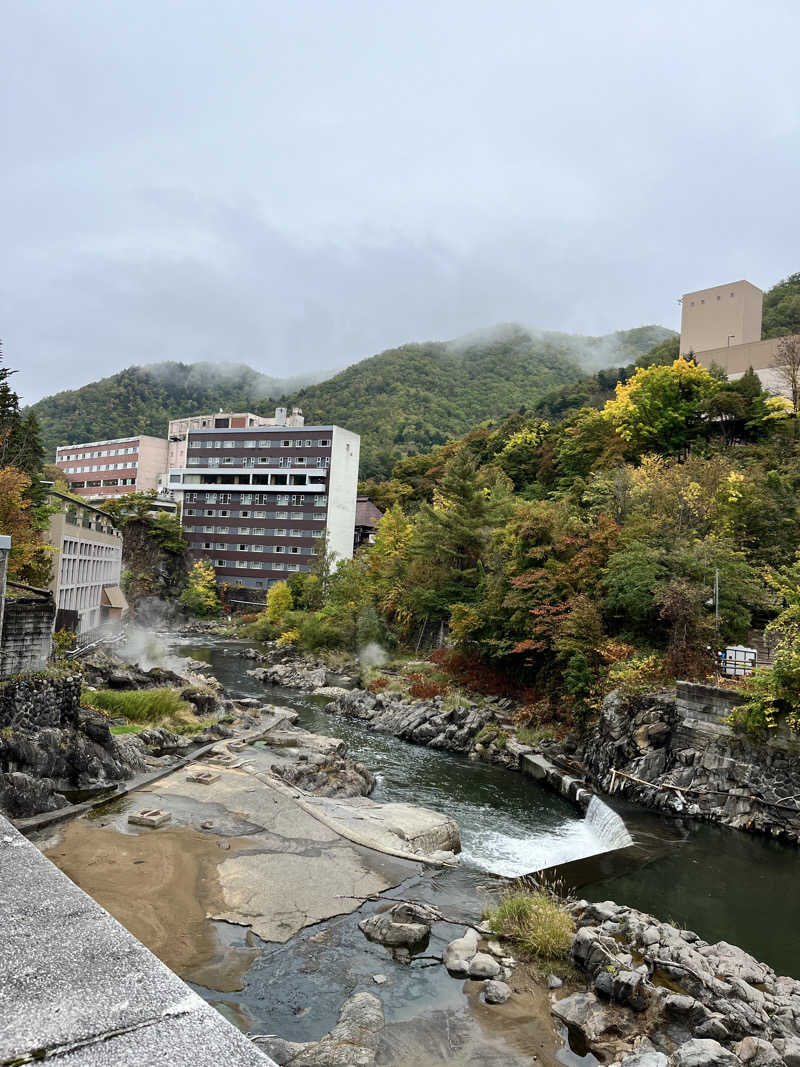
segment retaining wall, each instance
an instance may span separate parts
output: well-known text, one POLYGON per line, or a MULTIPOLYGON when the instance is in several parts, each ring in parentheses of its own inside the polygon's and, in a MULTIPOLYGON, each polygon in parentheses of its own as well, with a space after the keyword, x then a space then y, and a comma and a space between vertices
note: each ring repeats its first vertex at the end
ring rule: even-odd
POLYGON ((52 643, 52 635, 56 611, 56 605, 51 595, 38 595, 6 598, 2 622, 2 636, 0 640, 0 678, 6 678, 19 673, 40 671, 45 668, 50 658, 52 643))

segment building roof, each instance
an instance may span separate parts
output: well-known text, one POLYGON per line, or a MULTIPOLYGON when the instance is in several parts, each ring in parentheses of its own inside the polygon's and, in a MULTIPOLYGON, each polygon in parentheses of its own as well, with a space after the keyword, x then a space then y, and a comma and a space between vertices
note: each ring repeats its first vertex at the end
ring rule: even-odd
POLYGON ((356 509, 355 526, 359 526, 371 528, 375 528, 380 520, 383 516, 383 512, 366 496, 358 496, 356 500, 356 509))
POLYGON ((114 520, 109 513, 89 503, 83 498, 65 494, 62 492, 53 488, 50 488, 45 491, 49 497, 54 496, 68 503, 77 507, 82 507, 94 511, 103 516, 108 520, 111 525, 114 525, 114 520))

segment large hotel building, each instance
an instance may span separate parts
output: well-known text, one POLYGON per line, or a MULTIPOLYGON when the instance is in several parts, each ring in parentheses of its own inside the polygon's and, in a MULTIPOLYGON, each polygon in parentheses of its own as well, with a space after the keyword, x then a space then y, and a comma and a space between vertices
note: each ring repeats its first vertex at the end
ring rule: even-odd
POLYGON ((165 439, 144 435, 135 435, 130 437, 62 446, 58 447, 56 453, 56 464, 68 480, 70 493, 96 502, 122 496, 128 493, 156 490, 159 476, 166 470, 168 445, 165 439))
POLYGON ((183 503, 182 523, 194 557, 211 559, 219 582, 262 590, 295 572, 309 571, 327 534, 327 548, 339 558, 352 557, 359 460, 360 436, 335 425, 304 426, 301 412, 278 409, 274 420, 248 414, 204 416, 170 422, 170 457, 183 462, 169 468, 168 489, 183 503))

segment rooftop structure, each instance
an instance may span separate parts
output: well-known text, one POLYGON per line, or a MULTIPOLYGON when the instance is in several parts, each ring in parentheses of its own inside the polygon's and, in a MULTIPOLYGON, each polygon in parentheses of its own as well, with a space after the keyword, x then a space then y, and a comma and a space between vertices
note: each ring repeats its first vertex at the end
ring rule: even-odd
POLYGON ((165 471, 168 457, 167 440, 146 435, 134 435, 129 437, 61 446, 56 451, 56 464, 66 477, 71 492, 87 500, 99 501, 116 498, 132 492, 143 492, 157 489, 158 477, 165 471))
POLYGON ((167 467, 172 468, 186 467, 187 451, 187 435, 190 431, 212 429, 244 429, 249 427, 278 426, 300 427, 304 425, 304 419, 301 409, 293 407, 290 414, 286 407, 276 407, 274 417, 268 417, 247 412, 234 413, 221 411, 214 413, 170 420, 168 426, 168 436, 169 446, 167 467))

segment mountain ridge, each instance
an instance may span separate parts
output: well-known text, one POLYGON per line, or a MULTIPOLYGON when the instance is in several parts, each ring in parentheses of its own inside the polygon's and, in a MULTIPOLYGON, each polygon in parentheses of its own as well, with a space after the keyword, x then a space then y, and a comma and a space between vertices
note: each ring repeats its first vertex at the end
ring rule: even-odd
POLYGON ((39 419, 46 448, 52 456, 57 445, 119 437, 137 433, 165 436, 168 419, 217 410, 248 410, 269 415, 276 404, 297 405, 304 409, 307 420, 340 424, 362 435, 362 477, 387 475, 398 458, 427 449, 465 431, 473 424, 532 404, 550 389, 584 378, 588 368, 609 362, 628 363, 673 334, 662 326, 647 326, 596 337, 533 330, 508 322, 447 341, 413 342, 369 356, 320 381, 308 375, 287 379, 272 378, 244 364, 170 362, 130 367, 100 380, 44 398, 29 407, 39 419))

